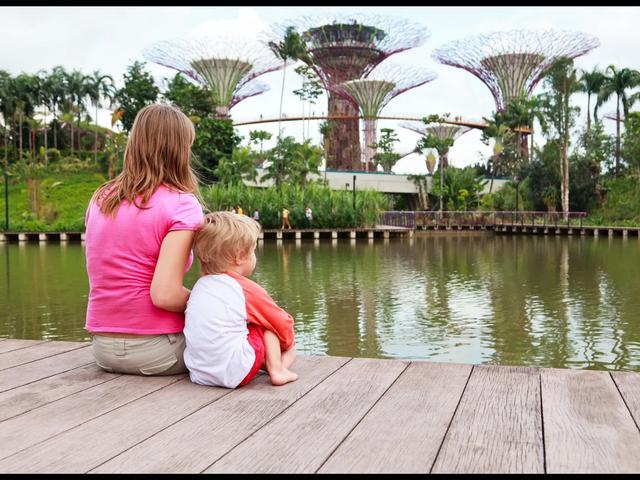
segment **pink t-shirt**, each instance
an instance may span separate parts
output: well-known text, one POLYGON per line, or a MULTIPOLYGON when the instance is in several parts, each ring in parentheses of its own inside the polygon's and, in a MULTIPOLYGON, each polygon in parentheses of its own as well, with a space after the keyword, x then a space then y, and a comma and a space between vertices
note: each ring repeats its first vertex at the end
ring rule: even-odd
MULTIPOLYGON (((163 239, 172 230, 196 230, 203 220, 202 208, 194 194, 177 192, 163 185, 157 189, 143 210, 125 200, 118 208, 115 218, 102 214, 95 203, 91 201, 86 214, 86 259, 90 290, 85 329, 91 332, 116 332, 138 334, 165 334, 182 332, 184 325, 184 314, 160 309, 153 305, 150 294, 150 288, 163 239)), ((185 272, 191 267, 193 256, 191 252, 185 267, 185 272)))

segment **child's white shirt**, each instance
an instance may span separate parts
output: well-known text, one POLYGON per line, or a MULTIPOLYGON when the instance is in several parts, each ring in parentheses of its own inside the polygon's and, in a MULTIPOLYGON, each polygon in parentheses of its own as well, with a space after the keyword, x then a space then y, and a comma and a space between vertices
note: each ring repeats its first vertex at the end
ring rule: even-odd
POLYGON ((255 362, 255 352, 248 341, 247 316, 245 305, 245 297, 241 285, 228 274, 202 276, 195 284, 190 295, 185 313, 185 324, 184 333, 186 341, 184 360, 192 382, 199 384, 235 388, 246 376, 255 362))

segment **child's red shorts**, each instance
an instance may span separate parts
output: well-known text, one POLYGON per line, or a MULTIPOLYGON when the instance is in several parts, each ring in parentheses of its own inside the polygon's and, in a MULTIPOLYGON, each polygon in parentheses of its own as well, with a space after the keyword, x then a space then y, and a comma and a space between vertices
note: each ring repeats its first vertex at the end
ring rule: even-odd
POLYGON ((239 387, 247 384, 254 378, 264 363, 265 354, 264 333, 264 327, 255 324, 249 323, 248 328, 249 333, 247 339, 249 343, 255 352, 255 361, 252 367, 244 379, 240 382, 239 387))

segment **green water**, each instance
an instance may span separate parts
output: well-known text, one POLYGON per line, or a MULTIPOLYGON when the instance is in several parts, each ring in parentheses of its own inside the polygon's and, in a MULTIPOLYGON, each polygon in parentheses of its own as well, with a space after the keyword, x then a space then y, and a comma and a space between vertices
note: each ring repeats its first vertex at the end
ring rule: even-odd
MULTIPOLYGON (((257 248, 258 265, 253 277, 295 318, 298 352, 306 354, 384 358, 399 358, 462 363, 578 368, 640 370, 640 243, 639 239, 541 236, 456 236, 451 235, 384 240, 339 240, 266 242, 257 248)), ((0 244, 0 309, 4 314, 0 327, 0 337, 28 339, 89 340, 83 328, 88 286, 83 245, 77 244, 28 244, 0 244)), ((197 263, 189 272, 184 283, 191 287, 197 278, 197 263)))

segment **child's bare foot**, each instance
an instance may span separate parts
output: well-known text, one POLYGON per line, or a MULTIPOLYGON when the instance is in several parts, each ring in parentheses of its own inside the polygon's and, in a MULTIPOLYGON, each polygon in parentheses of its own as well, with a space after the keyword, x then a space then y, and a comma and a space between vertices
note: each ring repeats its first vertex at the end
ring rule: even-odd
POLYGON ((297 374, 285 368, 281 370, 269 372, 271 383, 275 386, 280 386, 297 380, 298 376, 297 374))

